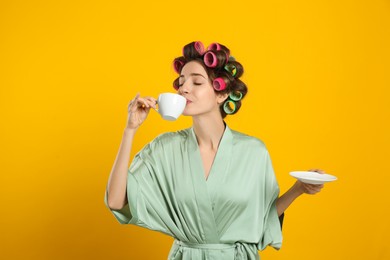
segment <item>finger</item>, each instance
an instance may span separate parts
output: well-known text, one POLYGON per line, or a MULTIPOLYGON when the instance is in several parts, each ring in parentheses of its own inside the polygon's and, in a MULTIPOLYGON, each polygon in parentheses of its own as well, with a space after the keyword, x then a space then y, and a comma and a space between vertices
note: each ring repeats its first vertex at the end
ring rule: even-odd
POLYGON ((147 103, 146 105, 145 102, 143 98, 139 97, 139 94, 137 98, 133 100, 133 104, 129 107, 129 111, 133 113, 137 111, 137 110, 141 108, 141 109, 145 109, 143 108, 147 107, 147 103))
POLYGON ((315 188, 315 190, 323 188, 323 184, 310 184, 309 188, 314 190, 315 188))
POLYGON ((145 99, 155 102, 157 102, 157 99, 153 98, 155 97, 148 96, 146 97, 145 98, 145 99))
POLYGON ((145 99, 146 98, 141 98, 140 96, 137 100, 137 107, 143 107, 141 108, 149 107, 149 105, 145 99))
POLYGON ((323 174, 326 172, 320 169, 311 169, 308 171, 314 172, 321 173, 319 174, 323 174))
POLYGON ((155 99, 151 97, 147 97, 146 99, 145 97, 145 100, 151 107, 156 108, 156 100, 155 99))
POLYGON ((311 187, 309 187, 309 192, 310 194, 314 194, 318 192, 317 191, 315 188, 311 187))
POLYGON ((130 101, 128 107, 132 106, 135 102, 136 103, 140 95, 140 93, 137 93, 135 97, 130 101))
POLYGON ((312 192, 316 193, 320 192, 323 187, 323 185, 312 185, 310 188, 312 192))
POLYGON ((150 108, 150 105, 146 99, 143 100, 144 106, 144 107, 149 108, 150 108))

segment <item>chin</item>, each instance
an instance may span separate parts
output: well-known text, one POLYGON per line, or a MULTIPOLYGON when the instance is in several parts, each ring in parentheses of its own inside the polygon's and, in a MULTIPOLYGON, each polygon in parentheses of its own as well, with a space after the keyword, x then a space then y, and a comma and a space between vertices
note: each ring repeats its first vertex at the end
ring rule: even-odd
POLYGON ((184 116, 192 116, 193 114, 192 113, 184 112, 181 114, 184 116))
POLYGON ((186 107, 182 113, 182 115, 187 116, 191 116, 194 114, 190 111, 192 110, 187 108, 189 107, 186 107))

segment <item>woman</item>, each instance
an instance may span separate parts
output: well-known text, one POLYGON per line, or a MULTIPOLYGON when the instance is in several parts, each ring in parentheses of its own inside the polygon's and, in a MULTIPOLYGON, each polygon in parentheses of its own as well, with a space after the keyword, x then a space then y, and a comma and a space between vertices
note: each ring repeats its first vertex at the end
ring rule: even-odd
MULTIPOLYGON (((174 82, 174 88, 188 100, 183 115, 192 116, 194 126, 184 130, 160 135, 142 149, 135 157, 129 169, 128 165, 131 147, 135 133, 146 118, 151 108, 156 108, 156 99, 137 95, 130 103, 128 109, 128 120, 121 145, 109 179, 104 201, 121 224, 133 224, 164 233, 176 238, 167 259, 259 259, 258 250, 262 250, 269 245, 277 249, 281 246, 282 238, 281 229, 284 212, 291 203, 303 193, 314 194, 320 191, 323 186, 306 184, 298 181, 282 196, 278 198, 279 190, 268 151, 261 140, 230 129, 223 120, 228 114, 234 114, 238 111, 247 92, 247 86, 239 79, 243 73, 243 66, 231 56, 229 49, 219 43, 211 44, 206 51, 201 42, 192 42, 183 47, 183 56, 174 59, 174 68, 180 75, 174 82)), ((323 172, 314 168, 312 171, 323 172)))

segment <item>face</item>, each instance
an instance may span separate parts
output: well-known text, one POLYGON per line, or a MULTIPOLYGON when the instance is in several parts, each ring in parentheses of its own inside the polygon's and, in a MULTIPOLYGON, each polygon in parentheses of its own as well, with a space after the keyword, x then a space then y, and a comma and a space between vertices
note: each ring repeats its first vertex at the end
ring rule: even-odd
POLYGON ((179 86, 178 93, 186 98, 187 102, 183 115, 191 116, 195 116, 202 115, 210 113, 216 113, 220 114, 219 109, 220 104, 227 98, 227 94, 221 95, 217 94, 214 90, 211 81, 208 76, 203 66, 199 63, 195 61, 191 61, 186 64, 182 69, 181 74, 179 80, 179 86))

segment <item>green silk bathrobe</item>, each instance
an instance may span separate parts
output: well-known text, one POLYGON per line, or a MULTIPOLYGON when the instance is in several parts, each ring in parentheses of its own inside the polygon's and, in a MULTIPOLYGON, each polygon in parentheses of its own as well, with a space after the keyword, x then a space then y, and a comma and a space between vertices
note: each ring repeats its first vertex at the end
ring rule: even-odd
MULTIPOLYGON (((110 210, 121 224, 132 224, 161 232, 175 238, 168 259, 173 260, 207 259, 230 260, 259 259, 258 250, 262 250, 269 245, 279 250, 282 240, 281 225, 276 208, 276 200, 279 194, 279 188, 274 173, 270 157, 265 145, 261 140, 232 130, 226 126, 207 180, 205 178, 202 161, 196 137, 193 128, 162 134, 144 147, 135 157, 128 171, 127 182, 127 195, 128 203, 120 210, 110 210)), ((106 190, 105 201, 108 208, 107 199, 108 195, 106 190)))

